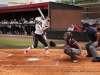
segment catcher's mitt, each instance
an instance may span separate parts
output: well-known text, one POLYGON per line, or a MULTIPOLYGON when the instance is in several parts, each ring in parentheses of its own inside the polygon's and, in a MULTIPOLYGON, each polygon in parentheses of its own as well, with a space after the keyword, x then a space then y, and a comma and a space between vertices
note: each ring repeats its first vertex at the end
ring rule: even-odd
POLYGON ((55 47, 56 46, 55 42, 51 41, 50 41, 49 45, 52 47, 55 47))

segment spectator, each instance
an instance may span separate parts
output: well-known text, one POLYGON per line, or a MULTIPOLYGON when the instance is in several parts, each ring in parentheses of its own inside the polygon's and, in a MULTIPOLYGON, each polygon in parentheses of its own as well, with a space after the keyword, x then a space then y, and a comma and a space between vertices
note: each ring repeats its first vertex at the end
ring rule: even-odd
MULTIPOLYGON (((12 27, 10 29, 11 33, 12 35, 13 33, 12 29, 13 27, 14 30, 13 25, 9 25, 12 27)), ((11 24, 14 24, 14 21, 12 19, 10 23, 11 24)))
POLYGON ((7 24, 7 22, 5 18, 3 24, 7 24))
MULTIPOLYGON (((2 26, 0 25, 0 34, 2 34, 2 26)), ((2 23, 1 21, 0 24, 3 24, 2 23)))
MULTIPOLYGON (((2 33, 4 33, 4 25, 1 26, 2 33)), ((4 24, 4 20, 3 21, 2 19, 1 24, 4 24)))
POLYGON ((25 27, 23 24, 21 30, 21 35, 24 35, 25 27))
MULTIPOLYGON (((35 18, 31 18, 29 24, 35 24, 34 19, 35 18)), ((35 28, 34 25, 31 25, 31 34, 34 30, 35 32, 35 28)))
POLYGON ((100 31, 100 25, 97 25, 97 31, 100 31))
POLYGON ((10 20, 9 22, 8 25, 9 23, 8 28, 8 34, 12 35, 10 34, 12 34, 11 29, 12 31, 12 25, 10 25, 10 20))
POLYGON ((23 25, 24 20, 23 16, 21 16, 21 22, 23 25))
MULTIPOLYGON (((17 26, 19 27, 18 30, 18 31, 21 36, 21 31, 20 33, 21 29, 21 25, 17 26)), ((21 19, 20 21, 19 19, 18 24, 22 24, 21 19)))
POLYGON ((10 24, 14 24, 14 22, 15 21, 11 20, 10 24))
POLYGON ((25 19, 24 18, 24 23, 22 23, 27 25, 24 25, 25 29, 25 32, 27 32, 28 27, 27 23, 28 25, 28 21, 25 19))
POLYGON ((34 22, 34 18, 31 18, 29 24, 36 24, 34 22))
POLYGON ((68 28, 68 31, 73 31, 74 27, 72 24, 71 27, 68 28))
MULTIPOLYGON (((14 30, 14 31, 17 36, 18 32, 18 25, 15 25, 14 30)), ((15 18, 14 20, 14 24, 18 24, 17 20, 15 18)))
POLYGON ((74 25, 74 27, 73 31, 82 31, 82 29, 77 27, 77 25, 74 25))

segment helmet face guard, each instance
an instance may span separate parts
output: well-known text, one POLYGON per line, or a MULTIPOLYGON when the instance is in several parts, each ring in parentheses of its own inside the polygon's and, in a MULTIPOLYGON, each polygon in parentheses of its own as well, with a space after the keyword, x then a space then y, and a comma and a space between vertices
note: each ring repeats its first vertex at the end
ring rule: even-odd
POLYGON ((71 36, 73 36, 71 32, 66 32, 65 31, 64 36, 65 42, 66 41, 71 38, 73 37, 71 36), (66 39, 65 37, 66 35, 67 37, 66 39))

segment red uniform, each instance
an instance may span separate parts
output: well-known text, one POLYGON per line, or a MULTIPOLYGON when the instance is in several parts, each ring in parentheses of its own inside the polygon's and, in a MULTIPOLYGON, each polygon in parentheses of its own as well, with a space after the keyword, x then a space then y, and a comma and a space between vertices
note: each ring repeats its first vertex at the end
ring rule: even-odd
POLYGON ((77 27, 76 27, 72 30, 77 31, 82 31, 82 29, 77 27))
POLYGON ((76 40, 72 38, 73 39, 71 39, 68 41, 66 41, 66 44, 73 48, 79 49, 78 48, 78 46, 74 45, 78 42, 76 40))

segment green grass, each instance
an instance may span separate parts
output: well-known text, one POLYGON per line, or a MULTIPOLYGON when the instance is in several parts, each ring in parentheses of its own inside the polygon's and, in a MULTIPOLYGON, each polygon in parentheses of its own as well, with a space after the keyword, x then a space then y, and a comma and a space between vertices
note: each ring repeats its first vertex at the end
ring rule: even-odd
MULTIPOLYGON (((30 46, 34 44, 33 42, 20 41, 8 40, 6 40, 0 39, 0 44, 5 45, 6 45, 19 46, 30 46)), ((38 43, 38 46, 43 46, 43 44, 42 43, 38 43)))

